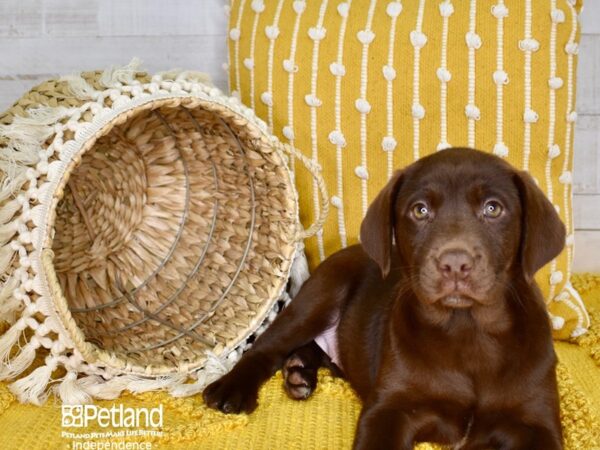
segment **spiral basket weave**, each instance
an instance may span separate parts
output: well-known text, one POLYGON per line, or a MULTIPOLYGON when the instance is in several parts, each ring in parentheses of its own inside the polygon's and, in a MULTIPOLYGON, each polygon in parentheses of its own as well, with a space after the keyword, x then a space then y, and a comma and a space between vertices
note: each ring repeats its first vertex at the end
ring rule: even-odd
MULTIPOLYGON (((286 162, 291 150, 277 141, 253 112, 210 85, 202 74, 186 72, 162 73, 151 78, 138 70, 135 60, 126 67, 50 80, 28 93, 0 118, 0 168, 4 173, 0 202, 0 318, 11 325, 0 339, 0 379, 16 379, 10 386, 21 401, 41 403, 53 389, 65 403, 82 403, 94 398, 112 398, 124 391, 167 389, 175 395, 192 394, 229 369, 288 299, 286 287, 293 271, 296 286, 307 275, 301 247, 303 238, 319 230, 323 216, 306 231, 299 225, 297 197, 286 162)), ((296 153, 316 177, 323 199, 328 198, 316 166, 296 153)))

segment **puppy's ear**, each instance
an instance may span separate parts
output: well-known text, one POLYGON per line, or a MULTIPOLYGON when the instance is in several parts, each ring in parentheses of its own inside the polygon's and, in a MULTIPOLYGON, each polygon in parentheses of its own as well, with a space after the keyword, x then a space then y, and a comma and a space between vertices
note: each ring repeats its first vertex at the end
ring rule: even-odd
POLYGON ((393 230, 394 228, 394 203, 401 186, 403 178, 403 171, 397 171, 383 189, 374 200, 369 207, 361 225, 360 234, 361 243, 366 253, 379 265, 384 279, 390 271, 393 230))
POLYGON ((520 194, 522 209, 522 225, 520 251, 521 263, 526 279, 530 282, 537 271, 561 252, 565 243, 565 228, 554 207, 527 172, 521 171, 516 174, 515 181, 520 194))

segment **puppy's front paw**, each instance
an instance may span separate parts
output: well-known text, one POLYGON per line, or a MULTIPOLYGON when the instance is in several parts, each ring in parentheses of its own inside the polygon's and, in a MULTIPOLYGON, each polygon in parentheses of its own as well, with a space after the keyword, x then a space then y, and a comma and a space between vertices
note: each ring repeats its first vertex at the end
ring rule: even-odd
POLYGON ((219 410, 227 414, 235 414, 243 412, 248 413, 252 412, 257 407, 258 387, 253 383, 235 376, 233 371, 206 387, 203 392, 203 397, 205 404, 211 408, 219 410))

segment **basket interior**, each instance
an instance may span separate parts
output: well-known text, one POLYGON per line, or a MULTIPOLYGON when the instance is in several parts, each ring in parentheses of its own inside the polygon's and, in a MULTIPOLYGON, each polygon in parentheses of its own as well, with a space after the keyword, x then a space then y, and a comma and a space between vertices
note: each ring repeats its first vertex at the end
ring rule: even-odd
POLYGON ((175 371, 189 370, 203 364, 207 349, 218 354, 235 346, 258 326, 285 284, 294 249, 293 238, 296 225, 296 208, 289 175, 280 154, 272 149, 254 126, 239 116, 206 103, 170 101, 128 113, 126 120, 116 120, 89 148, 64 182, 64 194, 56 209, 53 248, 55 254, 54 269, 74 320, 88 343, 128 366, 146 368, 150 366, 175 371))

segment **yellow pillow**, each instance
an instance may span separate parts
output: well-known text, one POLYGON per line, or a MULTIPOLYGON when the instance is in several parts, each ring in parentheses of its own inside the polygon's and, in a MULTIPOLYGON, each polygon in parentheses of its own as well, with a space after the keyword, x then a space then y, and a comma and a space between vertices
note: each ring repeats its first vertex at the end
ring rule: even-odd
MULTIPOLYGON (((556 207, 569 231, 565 251, 537 274, 537 280, 546 298, 557 337, 565 338, 583 333, 590 323, 584 305, 570 282, 573 245, 571 202, 576 57, 579 34, 577 15, 581 5, 572 0, 497 0, 492 7, 489 2, 459 1, 295 0, 233 0, 231 9, 229 37, 231 90, 265 120, 274 133, 320 163, 331 195, 332 210, 321 234, 305 243, 311 268, 338 249, 357 242, 360 223, 369 204, 396 168, 402 167, 425 155, 449 146, 470 146, 495 152, 515 166, 529 171, 556 207)), ((319 209, 317 189, 305 168, 294 166, 303 224, 311 223, 319 209)))

